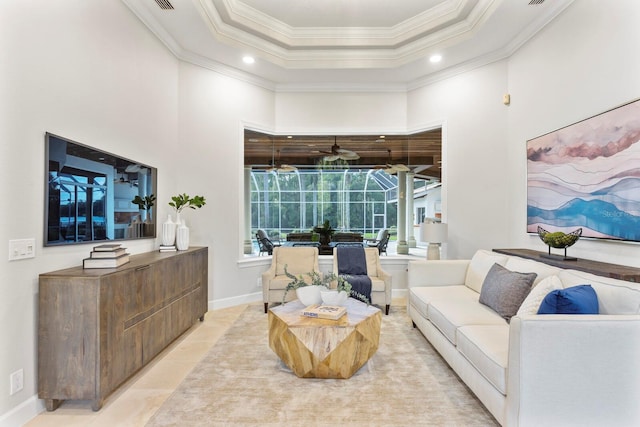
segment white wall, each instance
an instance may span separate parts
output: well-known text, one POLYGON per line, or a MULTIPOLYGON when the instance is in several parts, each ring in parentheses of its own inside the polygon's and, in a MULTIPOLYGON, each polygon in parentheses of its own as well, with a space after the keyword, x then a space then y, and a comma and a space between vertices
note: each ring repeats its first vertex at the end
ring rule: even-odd
POLYGON ((244 302, 242 298, 236 300, 232 298, 258 292, 255 276, 261 269, 254 266, 238 265, 237 260, 242 257, 244 232, 243 145, 243 128, 244 124, 271 129, 274 125, 274 94, 264 89, 249 85, 200 67, 183 63, 180 67, 179 108, 180 130, 177 144, 181 147, 171 167, 171 182, 165 184, 174 192, 204 195, 209 202, 202 209, 185 213, 191 232, 191 244, 209 246, 209 300, 225 301, 224 305, 234 302, 244 302))
POLYGON ((377 132, 396 133, 406 133, 406 117, 407 105, 405 93, 393 92, 361 93, 356 92, 346 93, 341 92, 329 93, 307 92, 283 92, 276 95, 276 132, 281 133, 343 134, 352 133, 359 133, 368 134, 377 132))
MULTIPOLYGON (((506 173, 509 178, 507 187, 509 216, 508 229, 510 247, 524 247, 545 251, 546 247, 537 236, 526 234, 526 141, 530 139, 587 118, 633 100, 640 98, 640 57, 637 53, 640 48, 640 3, 635 0, 618 0, 605 5, 599 0, 581 0, 576 2, 541 33, 509 59, 508 88, 512 102, 509 108, 506 173)), ((640 266, 640 245, 619 243, 582 239, 568 251, 571 255, 608 262, 640 266)))
POLYGON ((508 221, 507 198, 508 178, 506 168, 507 159, 506 146, 507 107, 502 104, 502 95, 506 92, 507 72, 507 61, 501 61, 410 92, 408 99, 408 125, 410 129, 441 124, 443 129, 443 153, 442 220, 448 224, 447 258, 468 258, 479 248, 489 248, 507 245, 509 232, 504 225, 508 221))
MULTIPOLYGON (((110 0, 74 1, 31 1, 3 0, 0 18, 0 193, 3 208, 0 232, 0 351, 0 425, 15 425, 23 413, 33 413, 36 407, 37 307, 38 273, 78 265, 88 254, 92 245, 76 245, 68 247, 43 248, 45 162, 44 157, 44 133, 48 131, 111 152, 158 167, 160 171, 158 200, 168 198, 166 183, 178 133, 178 62, 140 23, 122 3, 110 0), (36 237, 36 259, 8 262, 8 239, 36 237), (9 373, 24 368, 24 389, 11 397, 8 392, 9 373)), ((134 242, 126 242, 132 253, 153 250, 154 240, 134 242)))

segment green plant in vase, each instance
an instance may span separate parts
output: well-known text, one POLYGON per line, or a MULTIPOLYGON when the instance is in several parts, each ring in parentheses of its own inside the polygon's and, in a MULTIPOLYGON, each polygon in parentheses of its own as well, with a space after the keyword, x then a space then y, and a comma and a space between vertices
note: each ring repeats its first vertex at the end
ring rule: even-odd
POLYGON ((180 218, 180 214, 185 208, 194 209, 198 209, 203 207, 206 203, 205 197, 197 195, 192 197, 185 193, 170 197, 172 198, 168 205, 172 207, 176 210, 176 221, 177 227, 176 232, 175 245, 178 250, 186 250, 189 246, 189 230, 180 218))
POLYGON ((283 304, 286 303, 286 297, 289 291, 296 290, 303 287, 314 286, 328 290, 330 290, 333 282, 336 281, 336 286, 335 290, 339 292, 343 291, 347 293, 348 296, 352 296, 370 305, 370 301, 363 295, 352 290, 352 285, 342 277, 338 276, 333 273, 329 273, 322 275, 314 271, 306 273, 310 280, 310 283, 306 281, 302 274, 295 276, 287 271, 287 265, 285 265, 284 270, 286 276, 293 280, 287 284, 282 300, 283 304))
POLYGON ((185 193, 170 197, 172 202, 169 202, 169 206, 175 208, 178 214, 185 208, 195 209, 203 207, 206 203, 205 197, 196 195, 197 196, 191 197, 185 193))
POLYGON ((296 276, 288 272, 286 264, 284 268, 285 275, 293 281, 288 283, 285 289, 282 302, 285 303, 286 301, 286 297, 289 291, 296 290, 303 287, 312 286, 325 287, 323 288, 329 289, 329 285, 332 280, 328 280, 318 273, 319 272, 314 271, 307 273, 310 280, 310 284, 306 281, 302 274, 296 276))
POLYGON ((335 229, 332 228, 329 220, 325 220, 322 225, 314 226, 312 231, 320 235, 320 243, 323 245, 328 245, 331 239, 331 236, 335 233, 335 229))

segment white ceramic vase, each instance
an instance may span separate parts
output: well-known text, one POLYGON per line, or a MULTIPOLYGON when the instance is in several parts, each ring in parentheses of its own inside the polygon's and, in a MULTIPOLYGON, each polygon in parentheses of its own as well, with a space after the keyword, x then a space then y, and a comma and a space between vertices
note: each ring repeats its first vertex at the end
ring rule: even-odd
POLYGON ((296 289, 296 293, 298 298, 303 305, 308 306, 314 304, 320 304, 322 301, 321 294, 321 290, 326 288, 319 286, 305 286, 296 289))
POLYGON ((322 303, 326 305, 342 306, 346 303, 348 296, 347 292, 343 291, 338 292, 337 290, 322 290, 321 295, 322 303))
POLYGON ((187 250, 189 247, 189 229, 183 220, 181 224, 177 227, 176 234, 176 250, 187 250))
POLYGON ((174 245, 176 237, 176 232, 177 224, 172 221, 171 215, 168 215, 168 219, 163 223, 162 228, 162 245, 167 246, 174 245))

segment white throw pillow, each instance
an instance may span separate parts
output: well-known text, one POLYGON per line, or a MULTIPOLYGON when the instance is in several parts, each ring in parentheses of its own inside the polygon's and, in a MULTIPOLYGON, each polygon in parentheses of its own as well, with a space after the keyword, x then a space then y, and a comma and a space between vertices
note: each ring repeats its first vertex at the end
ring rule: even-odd
POLYGON ((599 276, 580 271, 572 270, 564 270, 558 273, 564 288, 582 284, 590 284, 597 294, 600 314, 613 315, 617 315, 640 314, 640 284, 633 282, 629 282, 606 277, 599 276))
POLYGON ((553 275, 546 278, 541 281, 536 285, 532 289, 521 305, 517 313, 518 316, 523 315, 536 315, 543 300, 548 293, 554 290, 561 289, 563 288, 562 283, 558 276, 553 275))

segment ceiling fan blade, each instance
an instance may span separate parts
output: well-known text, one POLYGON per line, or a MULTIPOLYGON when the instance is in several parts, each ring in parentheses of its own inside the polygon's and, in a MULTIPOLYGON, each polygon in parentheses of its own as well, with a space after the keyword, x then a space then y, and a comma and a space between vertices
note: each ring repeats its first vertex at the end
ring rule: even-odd
POLYGON ((410 172, 410 168, 403 164, 395 164, 394 166, 397 171, 402 172, 410 172))
POLYGON ((294 166, 285 164, 283 164, 277 169, 279 173, 280 172, 291 172, 299 170, 294 166))
POLYGON ((326 155, 328 156, 324 156, 323 159, 324 161, 331 162, 338 160, 341 157, 338 155, 326 155))
POLYGON ((338 149, 338 157, 343 160, 356 160, 360 158, 360 157, 357 153, 353 152, 354 151, 340 149, 339 151, 338 149))

